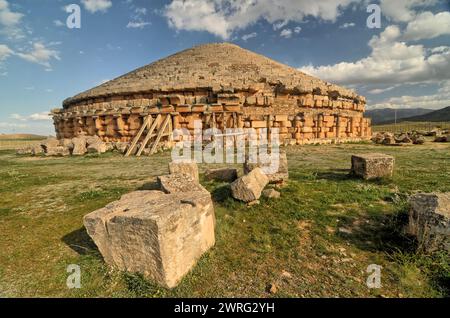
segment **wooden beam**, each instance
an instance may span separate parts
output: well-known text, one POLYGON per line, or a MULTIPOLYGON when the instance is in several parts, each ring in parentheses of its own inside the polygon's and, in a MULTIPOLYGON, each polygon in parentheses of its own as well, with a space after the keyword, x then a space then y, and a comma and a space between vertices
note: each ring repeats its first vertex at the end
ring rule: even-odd
POLYGON ((159 121, 160 121, 161 115, 159 114, 148 131, 147 135, 144 140, 137 154, 137 157, 141 156, 142 153, 146 146, 148 142, 152 137, 152 134, 156 127, 159 121))
POLYGON ((151 149, 150 154, 151 155, 155 152, 158 145, 170 120, 171 120, 171 116, 169 113, 166 118, 166 119, 163 124, 160 128, 157 138, 151 149))
POLYGON ((137 144, 143 133, 147 127, 148 124, 151 118, 151 116, 147 116, 144 121, 138 133, 134 139, 127 152, 125 156, 127 157, 130 156, 137 144))

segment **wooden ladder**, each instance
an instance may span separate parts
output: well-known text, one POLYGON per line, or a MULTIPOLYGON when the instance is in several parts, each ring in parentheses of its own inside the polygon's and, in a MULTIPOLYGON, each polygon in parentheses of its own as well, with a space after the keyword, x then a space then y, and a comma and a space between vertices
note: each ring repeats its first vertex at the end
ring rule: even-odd
POLYGON ((153 118, 152 115, 148 115, 144 120, 143 124, 138 133, 133 140, 128 150, 125 155, 127 157, 131 155, 135 149, 139 141, 143 135, 146 129, 147 129, 146 135, 136 155, 138 157, 140 157, 149 142, 152 138, 156 137, 156 138, 151 148, 150 155, 155 153, 160 142, 163 137, 169 137, 170 141, 172 138, 172 133, 173 129, 172 122, 172 118, 171 114, 167 114, 163 120, 164 115, 158 114, 156 118, 153 118))

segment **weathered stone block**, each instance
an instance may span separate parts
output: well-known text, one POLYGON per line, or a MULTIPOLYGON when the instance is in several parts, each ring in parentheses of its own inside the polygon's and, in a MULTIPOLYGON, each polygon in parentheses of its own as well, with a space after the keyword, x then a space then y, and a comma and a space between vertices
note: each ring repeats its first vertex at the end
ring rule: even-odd
POLYGON ((246 175, 238 179, 231 184, 232 196, 236 199, 245 202, 251 202, 259 199, 264 188, 269 182, 269 178, 263 173, 261 169, 257 167, 250 172, 246 175))
POLYGON ((196 163, 197 162, 192 162, 174 161, 170 163, 169 164, 169 170, 170 174, 183 174, 191 176, 198 184, 199 181, 199 176, 198 167, 196 163))
POLYGON ((63 156, 63 157, 71 155, 70 150, 68 147, 61 146, 57 146, 55 147, 47 147, 45 151, 45 155, 48 156, 63 156))
POLYGON ((165 287, 174 288, 180 281, 192 268, 203 254, 215 244, 215 237, 214 233, 215 221, 213 205, 210 194, 202 191, 170 194, 165 194, 160 191, 137 191, 123 196, 120 200, 112 203, 101 209, 84 216, 84 224, 88 233, 97 245, 106 263, 119 269, 135 273, 140 273, 165 287))
POLYGON ((199 184, 199 183, 195 181, 191 175, 183 174, 172 174, 170 175, 158 176, 158 182, 160 186, 162 191, 166 193, 191 192, 192 191, 208 191, 199 184))
POLYGON ((419 247, 428 252, 432 252, 438 250, 445 250, 450 252, 450 193, 434 193, 428 194, 420 193, 412 196, 409 201, 411 207, 409 214, 409 223, 407 229, 408 233, 417 237, 419 247))
POLYGON ((106 143, 102 142, 91 143, 87 148, 87 152, 90 153, 97 153, 101 154, 107 152, 108 150, 108 146, 106 143))
POLYGON ((281 195, 280 192, 277 191, 273 189, 267 189, 262 192, 262 194, 263 196, 270 199, 275 199, 280 198, 281 195))
MULTIPOLYGON (((289 180, 288 164, 287 155, 285 151, 280 151, 279 156, 278 167, 278 171, 274 173, 266 173, 270 183, 280 183, 289 180)), ((244 169, 244 174, 247 174, 253 170, 257 167, 264 167, 265 165, 261 163, 253 163, 249 162, 249 158, 247 156, 243 167, 244 169)))
POLYGON ((352 163, 352 171, 351 173, 355 176, 361 177, 367 180, 384 177, 392 177, 394 168, 395 158, 391 156, 383 154, 373 153, 368 153, 370 154, 353 155, 351 159, 352 163))
POLYGON ((87 146, 86 138, 84 137, 76 137, 78 138, 73 138, 72 141, 73 146, 72 155, 76 155, 74 156, 81 155, 85 155, 87 151, 87 149, 86 144, 87 146))
POLYGON ((227 182, 232 182, 236 180, 238 176, 238 172, 237 169, 231 168, 224 168, 222 169, 208 169, 205 173, 205 179, 208 180, 213 180, 227 182))

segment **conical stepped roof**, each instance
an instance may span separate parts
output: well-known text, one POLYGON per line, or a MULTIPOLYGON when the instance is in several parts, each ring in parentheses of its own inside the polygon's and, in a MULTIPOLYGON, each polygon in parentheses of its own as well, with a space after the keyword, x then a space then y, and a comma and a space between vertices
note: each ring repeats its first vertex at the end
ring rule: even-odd
POLYGON ((317 89, 325 95, 330 92, 337 92, 340 96, 350 98, 360 98, 353 91, 328 83, 299 71, 298 70, 232 44, 228 43, 217 43, 197 46, 178 53, 143 67, 68 99, 64 101, 64 106, 67 107, 74 103, 87 99, 99 97, 154 91, 168 92, 175 91, 192 90, 200 88, 207 88, 217 92, 226 89, 233 88, 237 90, 251 90, 259 83, 266 83, 282 87, 288 90, 295 90, 301 93, 307 93, 317 89))

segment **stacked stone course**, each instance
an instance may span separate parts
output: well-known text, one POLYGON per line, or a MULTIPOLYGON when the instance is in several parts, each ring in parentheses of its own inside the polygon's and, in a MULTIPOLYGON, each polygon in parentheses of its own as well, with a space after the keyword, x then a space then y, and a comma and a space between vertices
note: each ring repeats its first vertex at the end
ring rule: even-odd
POLYGON ((279 128, 281 142, 288 144, 298 144, 354 141, 365 140, 371 137, 370 120, 363 117, 365 106, 365 98, 357 95, 352 91, 327 83, 286 66, 231 44, 224 43, 204 45, 187 50, 139 69, 65 101, 62 109, 53 110, 54 122, 58 139, 71 138, 81 135, 97 135, 106 142, 130 142, 140 129, 147 115, 172 114, 173 129, 186 128, 193 134, 195 120, 201 120, 204 128, 254 128, 258 131, 264 128, 279 128))

